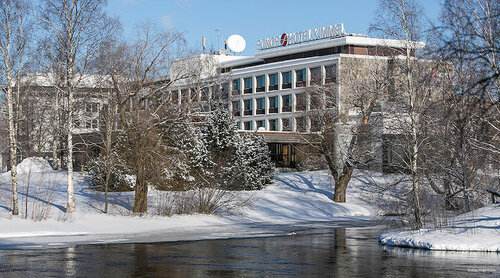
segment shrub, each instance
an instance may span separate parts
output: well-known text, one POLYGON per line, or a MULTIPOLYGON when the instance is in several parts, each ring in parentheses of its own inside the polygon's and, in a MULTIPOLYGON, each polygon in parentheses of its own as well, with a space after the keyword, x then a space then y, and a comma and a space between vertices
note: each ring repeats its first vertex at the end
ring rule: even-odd
MULTIPOLYGON (((115 192, 131 191, 134 190, 135 183, 135 179, 126 168, 117 166, 116 164, 111 163, 109 182, 108 187, 108 191, 115 192)), ((106 169, 105 164, 102 158, 98 158, 91 161, 88 165, 88 177, 89 187, 95 190, 101 191, 105 191, 106 169)))

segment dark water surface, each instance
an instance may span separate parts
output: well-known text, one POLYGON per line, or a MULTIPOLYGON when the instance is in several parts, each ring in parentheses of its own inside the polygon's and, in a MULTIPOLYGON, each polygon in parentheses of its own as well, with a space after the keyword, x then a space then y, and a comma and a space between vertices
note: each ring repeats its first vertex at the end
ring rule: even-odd
POLYGON ((427 251, 412 249, 384 247, 377 243, 377 236, 381 231, 379 227, 328 227, 323 225, 318 228, 301 230, 286 236, 259 238, 210 240, 183 242, 93 245, 85 245, 68 248, 41 250, 0 250, 0 277, 500 277, 500 253, 490 253, 427 251))

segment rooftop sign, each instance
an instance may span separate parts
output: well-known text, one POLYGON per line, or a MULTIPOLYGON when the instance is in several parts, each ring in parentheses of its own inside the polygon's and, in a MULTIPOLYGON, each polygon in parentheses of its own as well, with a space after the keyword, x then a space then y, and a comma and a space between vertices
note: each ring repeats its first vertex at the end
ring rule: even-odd
POLYGON ((311 29, 293 33, 284 33, 281 35, 264 39, 257 41, 258 49, 263 50, 297 44, 313 41, 330 38, 338 37, 344 35, 345 33, 343 24, 336 24, 336 25, 311 29))

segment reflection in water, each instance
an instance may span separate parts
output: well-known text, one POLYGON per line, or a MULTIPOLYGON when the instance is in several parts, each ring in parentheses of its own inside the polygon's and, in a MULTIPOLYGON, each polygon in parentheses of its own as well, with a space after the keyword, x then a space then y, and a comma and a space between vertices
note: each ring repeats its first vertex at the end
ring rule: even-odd
POLYGON ((66 261, 65 268, 65 276, 68 277, 73 277, 76 275, 75 260, 76 255, 75 252, 75 247, 65 248, 65 259, 66 257, 65 263, 66 261))
POLYGON ((485 253, 435 252, 411 249, 391 248, 378 245, 376 236, 380 231, 374 228, 322 228, 299 231, 295 235, 279 237, 224 240, 213 240, 170 243, 90 245, 73 248, 42 250, 0 250, 0 277, 43 277, 54 276, 77 277, 250 277, 291 277, 378 277, 401 276, 426 277, 434 276, 455 277, 499 276, 500 270, 498 263, 500 255, 495 253, 485 253))

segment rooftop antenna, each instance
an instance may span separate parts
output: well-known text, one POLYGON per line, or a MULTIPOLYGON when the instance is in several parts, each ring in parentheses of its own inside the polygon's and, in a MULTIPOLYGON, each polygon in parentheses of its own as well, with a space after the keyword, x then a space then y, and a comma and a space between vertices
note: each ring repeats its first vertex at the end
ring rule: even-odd
POLYGON ((241 36, 237 34, 233 34, 235 35, 231 35, 228 39, 227 42, 229 49, 235 53, 239 53, 243 51, 244 50, 246 46, 246 42, 244 38, 241 36))
POLYGON ((206 46, 206 37, 204 36, 202 36, 202 42, 203 54, 205 54, 206 46))
POLYGON ((216 28, 215 30, 217 33, 217 41, 218 45, 217 49, 220 49, 220 28, 216 28))

